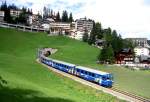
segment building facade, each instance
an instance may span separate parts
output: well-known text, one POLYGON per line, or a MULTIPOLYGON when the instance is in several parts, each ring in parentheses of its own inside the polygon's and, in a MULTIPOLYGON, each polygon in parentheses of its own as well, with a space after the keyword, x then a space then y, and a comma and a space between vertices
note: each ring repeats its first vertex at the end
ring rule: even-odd
POLYGON ((4 20, 4 11, 0 11, 0 22, 3 22, 4 20))
POLYGON ((149 56, 150 54, 150 52, 148 48, 142 47, 136 47, 134 48, 135 56, 149 56))
POLYGON ((10 10, 10 15, 13 17, 19 17, 19 16, 21 12, 20 10, 10 10))
POLYGON ((83 35, 85 34, 85 32, 89 33, 87 34, 90 35, 90 33, 93 27, 93 21, 89 19, 85 18, 82 18, 75 20, 75 22, 72 22, 71 27, 70 37, 78 40, 82 40, 83 39, 83 35))
POLYGON ((137 46, 145 47, 150 48, 150 45, 148 43, 148 39, 146 38, 128 38, 126 39, 131 41, 137 46))
POLYGON ((81 19, 77 19, 75 22, 75 29, 78 31, 82 31, 80 32, 87 30, 88 32, 92 32, 91 31, 93 27, 93 21, 85 18, 79 18, 81 19))
POLYGON ((134 61, 133 51, 130 49, 122 49, 122 50, 117 53, 116 53, 115 57, 115 61, 117 61, 114 63, 119 64, 132 64, 134 61))
POLYGON ((71 29, 70 24, 70 23, 56 22, 52 22, 54 23, 50 23, 50 34, 57 34, 55 35, 62 34, 69 33, 70 29, 71 29))

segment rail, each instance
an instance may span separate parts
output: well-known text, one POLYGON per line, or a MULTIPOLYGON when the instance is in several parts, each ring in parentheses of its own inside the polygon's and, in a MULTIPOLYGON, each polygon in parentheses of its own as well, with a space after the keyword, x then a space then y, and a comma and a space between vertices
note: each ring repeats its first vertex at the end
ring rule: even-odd
MULTIPOLYGON (((130 92, 120 90, 114 87, 110 88, 105 88, 94 83, 87 81, 76 76, 74 76, 70 74, 60 71, 50 67, 50 66, 47 65, 40 62, 40 60, 38 60, 38 62, 47 67, 51 70, 62 75, 70 78, 85 85, 89 86, 98 90, 102 90, 104 92, 108 93, 121 99, 133 102, 150 102, 150 99, 142 97, 143 96, 136 95, 132 93, 128 93, 130 92)), ((47 48, 42 50, 38 49, 38 58, 41 58, 39 57, 40 55, 41 54, 42 54, 49 49, 47 48)), ((50 49, 50 51, 53 51, 53 49, 50 49)))
POLYGON ((135 101, 140 102, 150 102, 150 99, 139 96, 132 93, 128 93, 130 92, 120 90, 114 87, 112 87, 111 90, 118 92, 122 94, 126 95, 135 99, 135 101))
POLYGON ((47 32, 47 30, 43 28, 38 27, 28 26, 16 24, 12 24, 8 23, 0 22, 0 27, 7 28, 12 28, 24 31, 35 32, 47 32))

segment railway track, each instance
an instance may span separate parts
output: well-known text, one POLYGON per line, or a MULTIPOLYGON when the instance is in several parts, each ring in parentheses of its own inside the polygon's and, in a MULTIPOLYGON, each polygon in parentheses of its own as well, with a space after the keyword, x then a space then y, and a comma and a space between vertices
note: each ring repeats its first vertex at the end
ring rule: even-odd
POLYGON ((139 96, 132 93, 128 93, 130 92, 120 90, 114 87, 110 88, 106 88, 94 83, 88 81, 73 75, 69 74, 53 68, 47 65, 40 62, 38 58, 37 61, 37 62, 43 65, 56 73, 60 74, 64 76, 72 79, 82 84, 89 86, 98 90, 100 90, 106 93, 108 93, 119 98, 120 99, 121 99, 131 102, 150 102, 150 99, 142 97, 143 96, 139 96))
POLYGON ((131 102, 150 102, 150 99, 145 98, 131 93, 124 91, 118 89, 114 87, 110 88, 107 88, 100 86, 99 85, 85 80, 73 75, 60 71, 49 66, 42 63, 37 59, 37 62, 43 65, 49 69, 55 72, 56 73, 60 74, 64 76, 72 79, 80 83, 91 87, 95 89, 100 90, 106 93, 110 94, 119 98, 120 99, 121 99, 131 102))
POLYGON ((126 95, 135 99, 135 102, 150 102, 150 99, 145 98, 134 94, 130 93, 129 92, 120 90, 114 87, 110 89, 117 92, 118 92, 122 94, 126 95))

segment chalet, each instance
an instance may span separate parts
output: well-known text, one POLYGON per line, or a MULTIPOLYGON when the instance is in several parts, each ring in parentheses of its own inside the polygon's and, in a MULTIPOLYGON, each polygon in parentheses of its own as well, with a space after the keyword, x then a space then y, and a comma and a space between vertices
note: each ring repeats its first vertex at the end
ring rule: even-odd
POLYGON ((134 60, 133 52, 134 53, 131 49, 126 48, 124 49, 123 49, 117 53, 115 54, 116 64, 132 64, 134 60))

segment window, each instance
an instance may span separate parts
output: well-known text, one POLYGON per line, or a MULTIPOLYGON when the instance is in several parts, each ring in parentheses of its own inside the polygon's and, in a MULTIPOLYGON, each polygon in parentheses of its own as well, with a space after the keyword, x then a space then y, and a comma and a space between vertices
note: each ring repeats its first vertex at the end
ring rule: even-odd
POLYGON ((83 70, 81 70, 81 73, 83 73, 83 70))
POLYGON ((88 74, 86 70, 85 73, 86 74, 88 74))
POLYGON ((96 76, 94 75, 96 74, 92 73, 92 77, 96 76))
POLYGON ((77 72, 80 72, 79 68, 78 70, 77 68, 77 72))
POLYGON ((67 69, 70 67, 66 66, 67 69))

